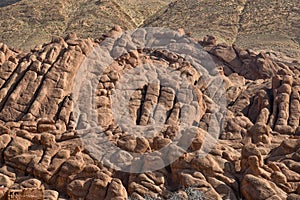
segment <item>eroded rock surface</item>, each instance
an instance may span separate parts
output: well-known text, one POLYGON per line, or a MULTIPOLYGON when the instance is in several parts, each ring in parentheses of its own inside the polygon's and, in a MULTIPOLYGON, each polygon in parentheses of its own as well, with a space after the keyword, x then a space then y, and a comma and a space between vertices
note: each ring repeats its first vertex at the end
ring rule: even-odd
MULTIPOLYGON (((73 83, 82 63, 96 47, 104 41, 77 38, 74 33, 64 38, 54 37, 50 43, 39 46, 28 53, 18 52, 0 43, 0 159, 0 196, 4 198, 15 190, 24 195, 31 189, 42 192, 44 199, 55 200, 59 198, 72 199, 120 199, 143 199, 147 196, 160 199, 170 199, 175 192, 185 200, 191 193, 185 188, 191 188, 208 199, 245 199, 249 200, 282 199, 298 199, 300 195, 300 167, 299 163, 300 131, 299 84, 300 62, 293 62, 277 59, 269 52, 257 52, 223 44, 217 44, 214 37, 208 36, 199 42, 219 67, 216 73, 223 79, 222 86, 227 91, 224 95, 217 92, 219 88, 214 88, 212 97, 208 92, 209 85, 215 86, 213 82, 203 82, 200 72, 194 69, 193 65, 179 55, 157 49, 140 49, 126 53, 115 59, 99 77, 95 94, 95 106, 98 120, 96 124, 100 125, 110 141, 120 148, 119 152, 103 162, 90 151, 82 141, 78 130, 90 127, 88 113, 82 113, 78 124, 73 111, 73 83), (128 109, 131 120, 137 125, 146 126, 154 120, 150 110, 156 105, 162 105, 169 111, 162 130, 154 137, 142 137, 132 134, 131 130, 123 130, 114 119, 111 97, 114 89, 126 74, 133 69, 139 69, 140 65, 147 63, 157 63, 162 67, 170 67, 188 80, 193 86, 195 99, 188 105, 180 106, 180 94, 175 94, 171 87, 154 82, 137 89, 131 96, 128 109), (150 159, 146 157, 139 169, 162 164, 179 155, 177 159, 161 169, 149 172, 135 173, 122 172, 110 167, 112 163, 121 162, 127 171, 133 168, 127 163, 128 151, 143 154, 154 152, 169 145, 170 149, 163 158, 158 154, 150 159), (188 119, 190 113, 197 113, 198 118, 193 125, 196 133, 186 151, 179 147, 188 142, 187 132, 178 132, 181 117, 185 114, 188 119), (210 121, 215 117, 223 118, 224 122, 220 136, 216 138, 211 136, 210 121), (199 156, 207 138, 216 143, 206 156, 199 156), (216 97, 226 99, 226 112, 222 112, 216 105, 216 97), (173 145, 175 137, 179 137, 179 145, 173 145)), ((104 37, 117 39, 122 33, 121 27, 116 27, 104 37)), ((98 133, 90 129, 90 137, 96 137, 98 133)), ((177 37, 186 37, 181 32, 177 37)))

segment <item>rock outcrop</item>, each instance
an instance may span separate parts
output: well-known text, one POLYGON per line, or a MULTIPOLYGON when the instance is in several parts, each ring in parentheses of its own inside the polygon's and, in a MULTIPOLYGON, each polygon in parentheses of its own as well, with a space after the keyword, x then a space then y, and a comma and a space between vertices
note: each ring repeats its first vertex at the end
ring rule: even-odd
MULTIPOLYGON (((121 150, 103 163, 89 150, 81 139, 83 133, 78 131, 89 126, 88 114, 79 116, 81 122, 76 124, 76 117, 73 111, 74 97, 72 93, 74 80, 83 62, 98 45, 106 40, 79 39, 75 34, 70 34, 66 38, 54 37, 51 42, 35 48, 29 53, 24 53, 0 44, 0 154, 0 199, 14 199, 13 195, 22 195, 25 200, 30 192, 37 199, 57 200, 59 198, 72 199, 111 199, 126 200, 129 196, 133 199, 143 199, 147 196, 152 198, 169 199, 175 194, 186 200, 195 191, 208 199, 245 199, 249 200, 282 199, 300 199, 300 167, 299 163, 300 129, 299 84, 300 62, 292 62, 276 58, 269 52, 257 52, 223 44, 217 44, 214 37, 208 36, 199 42, 219 67, 216 73, 220 75, 226 95, 218 93, 219 88, 213 88, 213 95, 209 94, 208 85, 214 86, 212 82, 203 82, 200 72, 195 69, 193 65, 179 55, 157 49, 140 49, 126 53, 115 59, 109 67, 99 76, 94 104, 97 114, 97 123, 110 140, 121 150), (153 82, 136 90, 131 96, 128 106, 131 120, 137 125, 146 126, 154 120, 150 110, 156 105, 163 105, 168 111, 168 116, 161 131, 153 137, 140 137, 123 130, 114 119, 111 95, 125 74, 145 63, 158 63, 161 67, 168 66, 185 77, 194 88, 194 100, 182 107, 179 102, 181 94, 177 94, 168 86, 153 82), (169 145, 171 147, 164 158, 161 154, 149 159, 145 156, 143 165, 138 166, 142 173, 130 173, 131 165, 126 163, 129 152, 146 155, 169 145), (195 135, 188 142, 188 131, 182 133, 178 131, 180 121, 183 114, 188 120, 195 112, 198 116, 193 124, 195 135), (222 118, 224 124, 221 128, 221 134, 217 138, 213 137, 210 127, 212 118, 222 118), (211 150, 205 156, 200 156, 207 137, 214 144, 211 150), (225 98, 226 113, 216 106, 217 98, 225 98), (153 171, 142 171, 150 166, 159 165, 171 161, 164 168, 153 171), (127 171, 117 170, 110 166, 114 162, 121 162, 127 171), (189 142, 190 146, 185 150, 180 147, 189 142), (175 138, 179 138, 178 145, 173 145, 175 138), (180 155, 177 159, 172 160, 176 155, 180 155)), ((122 34, 121 27, 116 27, 102 39, 117 38, 122 34)), ((90 128, 91 136, 97 136, 97 132, 90 128)), ((140 77, 147 75, 140 73, 140 77)))

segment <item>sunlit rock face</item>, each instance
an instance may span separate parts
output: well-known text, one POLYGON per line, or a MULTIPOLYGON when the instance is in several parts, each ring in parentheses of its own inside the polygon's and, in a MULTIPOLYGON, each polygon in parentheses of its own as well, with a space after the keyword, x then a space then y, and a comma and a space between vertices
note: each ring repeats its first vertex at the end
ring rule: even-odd
POLYGON ((300 195, 299 146, 300 148, 299 108, 300 62, 296 59, 285 59, 269 51, 261 51, 246 50, 235 45, 219 44, 214 36, 207 36, 201 41, 188 37, 182 30, 170 32, 166 35, 176 38, 164 44, 189 54, 184 56, 154 47, 158 40, 151 40, 152 48, 144 48, 132 49, 132 44, 146 44, 146 39, 166 37, 162 32, 158 34, 150 29, 140 29, 129 36, 117 25, 100 39, 82 39, 71 33, 66 37, 53 37, 50 42, 37 46, 28 53, 13 49, 2 43, 0 47, 0 197, 15 193, 24 199, 28 198, 30 190, 37 200, 42 196, 47 199, 129 199, 159 198, 164 199, 177 198, 186 199, 190 198, 263 200, 268 199, 298 199, 300 195), (161 129, 139 135, 149 130, 143 127, 155 124, 156 105, 162 105, 166 110, 161 129), (126 102, 121 99, 114 99, 120 90, 133 90, 126 102), (127 105, 127 114, 115 116, 123 105, 127 105), (113 45, 115 49, 108 54, 103 51, 96 51, 100 48, 106 49, 113 45), (109 148, 98 150, 109 143, 113 147, 117 147, 119 151, 113 151, 109 148), (108 64, 103 71, 97 71, 105 60, 108 64), (180 82, 185 87, 177 93, 175 89, 180 82), (143 85, 139 83, 152 78, 158 78, 143 85), (185 123, 191 126, 181 131, 180 126, 185 123), (199 56, 201 62, 194 62, 195 55, 199 56), (195 44, 193 51, 185 45, 195 44), (133 162, 139 154, 141 162, 133 162), (125 127, 126 118, 132 123, 125 127), (172 79, 167 81, 166 73, 172 79), (168 72, 161 75, 159 70, 168 72), (96 144, 95 148, 89 148, 92 144, 96 144))

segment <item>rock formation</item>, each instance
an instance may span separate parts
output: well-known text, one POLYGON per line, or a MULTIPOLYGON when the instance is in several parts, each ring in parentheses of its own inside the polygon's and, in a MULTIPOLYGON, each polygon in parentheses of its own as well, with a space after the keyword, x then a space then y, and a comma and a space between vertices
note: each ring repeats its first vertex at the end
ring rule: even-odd
MULTIPOLYGON (((141 49, 124 54, 116 59, 99 78, 95 101, 99 125, 105 129, 105 133, 123 152, 150 153, 172 143, 174 138, 180 136, 178 129, 178 121, 184 111, 177 102, 174 92, 168 87, 153 83, 139 89, 132 95, 129 105, 130 116, 135 123, 144 126, 151 122, 150 109, 155 104, 161 104, 170 110, 169 116, 165 122, 165 129, 158 135, 152 138, 140 137, 127 133, 120 128, 113 119, 111 96, 112 90, 129 69, 138 68, 139 64, 145 62, 155 62, 172 67, 186 77, 195 87, 200 116, 195 126, 196 133, 188 149, 177 159, 169 165, 156 171, 137 173, 127 173, 110 168, 108 163, 99 162, 84 145, 77 130, 76 120, 73 111, 73 83, 81 64, 88 56, 104 40, 82 39, 71 33, 66 38, 54 37, 51 42, 37 47, 28 53, 20 52, 0 43, 0 199, 18 199, 14 196, 23 195, 23 199, 30 198, 28 193, 32 194, 34 199, 44 198, 49 200, 68 199, 106 200, 144 199, 146 196, 159 199, 170 199, 174 193, 187 200, 189 193, 188 187, 201 193, 205 199, 244 199, 248 200, 299 199, 300 195, 300 128, 299 124, 300 116, 299 97, 300 79, 300 60, 283 60, 278 58, 271 52, 259 52, 242 49, 234 45, 217 44, 214 37, 208 36, 199 42, 219 66, 218 71, 223 80, 226 93, 225 97, 227 111, 218 117, 224 118, 224 125, 218 140, 210 152, 204 157, 197 156, 204 142, 205 137, 209 137, 209 120, 214 117, 215 99, 208 96, 207 87, 201 80, 199 74, 191 64, 179 56, 155 49, 141 49)), ((111 39, 123 33, 119 26, 104 36, 111 39)), ((175 144, 167 155, 166 160, 183 151, 175 144)), ((143 168, 149 165, 155 165, 165 161, 158 156, 156 160, 145 160, 143 168)), ((126 155, 121 152, 112 158, 120 162, 126 155)), ((84 127, 86 120, 82 114, 80 126, 84 127)), ((196 112, 192 104, 188 109, 189 113, 196 112)), ((185 138, 183 134, 178 141, 185 143, 185 138)))

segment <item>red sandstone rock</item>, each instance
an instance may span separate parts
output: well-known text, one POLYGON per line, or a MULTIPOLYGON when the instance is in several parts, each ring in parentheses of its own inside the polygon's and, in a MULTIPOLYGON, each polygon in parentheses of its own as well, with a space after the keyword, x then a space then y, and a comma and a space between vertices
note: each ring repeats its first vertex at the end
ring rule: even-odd
MULTIPOLYGON (((144 199, 146 195, 156 198, 169 198, 171 194, 170 190, 175 191, 185 200, 189 194, 185 189, 190 187, 195 191, 199 191, 206 197, 214 199, 297 199, 300 193, 299 137, 300 133, 299 122, 300 117, 299 102, 299 63, 280 62, 265 52, 259 53, 224 44, 216 44, 216 38, 208 35, 201 43, 214 58, 220 67, 215 73, 219 73, 224 83, 226 94, 219 94, 220 87, 213 88, 214 96, 209 96, 208 85, 213 83, 201 80, 202 74, 180 55, 158 49, 144 49, 134 50, 117 58, 100 77, 94 99, 97 117, 95 124, 101 125, 104 132, 114 144, 120 148, 119 154, 114 154, 108 162, 126 160, 125 151, 143 154, 151 153, 170 145, 170 149, 163 159, 159 153, 155 159, 145 158, 141 169, 166 162, 179 154, 179 158, 164 168, 156 171, 134 174, 119 172, 100 162, 83 144, 75 128, 89 126, 87 115, 75 116, 73 112, 74 100, 72 93, 74 80, 82 62, 97 45, 92 39, 79 39, 75 34, 70 34, 66 38, 54 37, 50 43, 36 48, 26 55, 12 50, 5 45, 0 44, 0 152, 0 198, 14 189, 21 189, 18 194, 26 197, 29 188, 43 193, 45 199, 56 200, 64 195, 69 199, 115 199, 124 200, 128 198, 144 199), (133 122, 144 127, 153 121, 152 109, 159 105, 166 108, 168 114, 161 131, 154 136, 145 137, 136 136, 131 128, 124 132, 114 119, 111 97, 113 90, 129 70, 137 69, 141 63, 153 63, 169 67, 181 74, 194 88, 193 101, 183 106, 177 101, 181 94, 176 94, 171 87, 154 82, 138 89, 132 93, 129 104, 129 112, 133 122), (180 131, 180 123, 184 114, 187 119, 193 114, 198 114, 194 122, 196 133, 191 139, 186 131, 180 131), (209 128, 212 117, 223 118, 225 122, 219 137, 214 138, 209 128), (213 115, 219 110, 215 98, 224 98, 227 110, 219 115, 213 115), (204 145, 207 138, 216 144, 204 157, 198 156, 207 147, 204 145), (190 143, 185 151, 180 146, 190 143), (178 146, 172 146, 178 136, 178 146), (81 124, 76 124, 76 117, 80 118, 81 124)), ((103 38, 117 38, 124 32, 117 25, 103 38)), ((130 45, 128 39, 119 41, 121 45, 130 45)))

